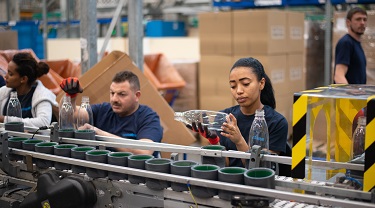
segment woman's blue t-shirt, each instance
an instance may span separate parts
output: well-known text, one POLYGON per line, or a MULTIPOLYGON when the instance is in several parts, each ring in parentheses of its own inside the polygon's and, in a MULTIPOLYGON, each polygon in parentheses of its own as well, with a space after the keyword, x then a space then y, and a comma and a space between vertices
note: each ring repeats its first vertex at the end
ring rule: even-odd
MULTIPOLYGON (((269 146, 270 150, 275 151, 281 152, 285 153, 286 149, 287 140, 288 134, 288 125, 287 121, 284 116, 277 112, 272 108, 270 106, 264 105, 265 119, 267 123, 269 134, 269 146)), ((239 105, 225 109, 221 112, 232 113, 237 120, 237 124, 244 139, 248 144, 249 138, 249 132, 253 121, 256 115, 244 115, 241 111, 239 105)), ((237 151, 236 145, 229 139, 218 134, 220 138, 220 144, 226 147, 226 150, 233 150, 237 151)), ((229 158, 229 166, 234 166, 243 167, 243 164, 240 158, 229 158)))

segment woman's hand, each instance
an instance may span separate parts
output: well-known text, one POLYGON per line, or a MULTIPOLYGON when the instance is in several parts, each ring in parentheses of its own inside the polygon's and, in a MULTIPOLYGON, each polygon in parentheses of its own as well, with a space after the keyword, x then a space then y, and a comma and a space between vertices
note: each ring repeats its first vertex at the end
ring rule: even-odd
MULTIPOLYGON (((227 122, 224 123, 223 122, 221 135, 226 137, 232 141, 235 144, 238 151, 247 152, 249 149, 249 147, 246 141, 243 137, 237 125, 237 121, 233 114, 229 114, 229 115, 227 118, 227 122)), ((246 162, 245 159, 242 159, 242 162, 245 166, 246 162)))
POLYGON ((227 121, 223 123, 222 127, 221 127, 223 131, 222 130, 221 135, 226 137, 230 139, 233 143, 237 144, 244 141, 244 139, 237 125, 237 121, 233 114, 229 114, 228 118, 227 116, 227 121))

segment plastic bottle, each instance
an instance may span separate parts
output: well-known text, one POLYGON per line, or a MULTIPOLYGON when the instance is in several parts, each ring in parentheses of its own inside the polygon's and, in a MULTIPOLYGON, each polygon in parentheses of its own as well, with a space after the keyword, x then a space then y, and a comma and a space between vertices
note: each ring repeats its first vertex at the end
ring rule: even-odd
POLYGON ((365 136, 366 121, 366 117, 362 116, 361 115, 358 119, 358 123, 353 135, 353 146, 351 154, 352 158, 353 159, 354 159, 361 156, 364 152, 365 136))
POLYGON ((10 94, 10 97, 7 108, 7 115, 5 121, 5 123, 16 122, 22 122, 22 113, 21 104, 18 98, 17 93, 16 91, 12 91, 10 94))
POLYGON ((62 103, 60 107, 59 116, 59 129, 64 130, 73 130, 74 128, 74 112, 73 107, 71 102, 71 98, 68 96, 64 95, 63 100, 62 98, 62 103))
POLYGON ((78 110, 77 115, 77 129, 82 126, 86 123, 93 125, 93 115, 91 107, 89 103, 89 97, 87 96, 83 96, 82 99, 81 104, 78 110))
POLYGON ((199 121, 200 123, 204 126, 208 126, 209 131, 210 130, 217 131, 222 131, 221 127, 224 122, 226 122, 226 117, 227 119, 228 114, 221 112, 216 111, 200 110, 188 110, 190 111, 180 112, 175 112, 174 117, 175 120, 182 122, 186 124, 192 124, 192 122, 196 122, 197 125, 199 121))
POLYGON ((260 110, 256 110, 255 117, 251 126, 249 134, 249 146, 252 147, 253 145, 257 145, 261 146, 262 151, 264 151, 268 152, 269 148, 269 136, 268 127, 264 117, 264 110, 262 109, 260 110))

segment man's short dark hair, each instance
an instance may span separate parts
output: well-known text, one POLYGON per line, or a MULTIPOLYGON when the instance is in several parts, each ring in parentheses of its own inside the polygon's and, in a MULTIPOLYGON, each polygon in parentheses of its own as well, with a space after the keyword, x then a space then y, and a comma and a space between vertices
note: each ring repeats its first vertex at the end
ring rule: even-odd
POLYGON ((354 14, 359 13, 363 14, 367 16, 367 12, 363 9, 358 7, 353 7, 355 8, 350 9, 347 14, 347 17, 345 17, 349 20, 351 20, 354 14))
POLYGON ((117 73, 116 73, 112 80, 112 82, 117 83, 121 83, 127 81, 131 84, 130 85, 134 91, 136 91, 140 90, 140 86, 139 77, 138 79, 137 75, 130 71, 121 71, 117 73))

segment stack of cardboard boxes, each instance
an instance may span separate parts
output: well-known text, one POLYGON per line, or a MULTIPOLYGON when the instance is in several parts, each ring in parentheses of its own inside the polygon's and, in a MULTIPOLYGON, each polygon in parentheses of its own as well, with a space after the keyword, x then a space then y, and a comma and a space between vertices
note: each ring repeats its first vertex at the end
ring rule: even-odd
POLYGON ((217 13, 203 13, 199 15, 199 27, 200 49, 200 63, 198 75, 199 83, 198 81, 199 107, 200 109, 213 110, 220 110, 233 105, 234 101, 230 93, 229 76, 229 71, 233 63, 233 12, 219 12, 217 13))
POLYGON ((366 56, 367 66, 367 84, 370 84, 375 85, 375 10, 370 10, 372 11, 367 11, 368 17, 367 26, 364 37, 362 41, 362 46, 364 50, 366 56))
POLYGON ((304 90, 305 86, 304 55, 304 13, 276 10, 240 10, 231 12, 220 12, 204 13, 199 16, 200 42, 201 58, 199 73, 199 103, 201 109, 219 110, 237 104, 232 98, 230 94, 229 80, 228 78, 230 69, 234 62, 240 58, 245 57, 253 57, 259 60, 263 65, 267 74, 270 78, 274 87, 277 105, 277 111, 283 114, 287 119, 291 126, 292 115, 293 93, 304 90))

